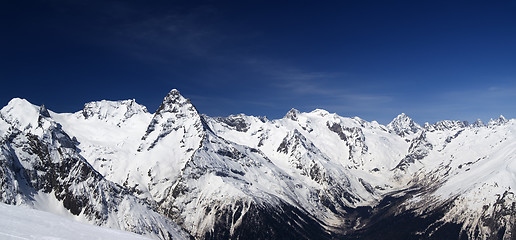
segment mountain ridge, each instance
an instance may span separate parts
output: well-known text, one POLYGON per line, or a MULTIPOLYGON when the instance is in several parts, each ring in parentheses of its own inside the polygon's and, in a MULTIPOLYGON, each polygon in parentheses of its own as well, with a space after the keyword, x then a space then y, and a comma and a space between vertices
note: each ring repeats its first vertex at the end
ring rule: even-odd
MULTIPOLYGON (((57 154, 42 154, 34 159, 49 159, 58 163, 64 161, 58 154, 68 149, 106 182, 135 199, 148 213, 164 219, 160 226, 179 238, 189 236, 199 239, 244 238, 269 239, 298 238, 304 239, 359 238, 373 238, 388 221, 413 222, 410 229, 403 230, 401 225, 393 227, 386 235, 425 238, 444 236, 454 239, 465 237, 473 239, 498 237, 508 239, 513 236, 515 219, 513 184, 516 168, 514 164, 516 140, 512 133, 516 131, 516 121, 501 117, 486 124, 479 122, 472 124, 462 121, 442 121, 421 126, 402 113, 387 125, 366 121, 357 117, 348 118, 320 109, 305 113, 292 109, 282 118, 273 120, 241 114, 224 117, 210 117, 199 113, 193 104, 174 89, 166 97, 153 115, 133 100, 89 102, 77 113, 55 113, 21 99, 14 99, 0 111, 0 136, 6 147, 2 149, 2 159, 22 158, 28 153, 24 144, 30 144, 30 135, 41 149, 54 149, 57 154), (495 225, 492 221, 501 221, 503 225, 495 225)), ((26 196, 13 188, 20 179, 19 170, 31 172, 36 163, 15 166, 2 160, 2 202, 17 204, 13 199, 26 196)), ((167 235, 158 234, 152 229, 132 231, 166 240, 167 235)), ((83 178, 79 175, 67 176, 76 184, 83 178)), ((116 199, 117 193, 107 190, 105 194, 116 199)), ((93 197, 80 203, 87 205, 96 201, 93 197)), ((32 181, 38 182, 44 175, 35 174, 32 181)), ((65 193, 57 202, 63 201, 71 193, 65 193)), ((56 182, 49 187, 62 189, 56 182)), ((69 209, 72 213, 83 212, 69 209)))

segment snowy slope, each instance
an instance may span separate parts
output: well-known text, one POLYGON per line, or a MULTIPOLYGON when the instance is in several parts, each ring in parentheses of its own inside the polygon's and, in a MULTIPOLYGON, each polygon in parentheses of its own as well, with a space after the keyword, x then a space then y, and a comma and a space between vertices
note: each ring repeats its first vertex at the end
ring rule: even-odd
POLYGON ((63 239, 88 240, 92 239, 103 240, 119 239, 136 240, 150 239, 143 236, 128 232, 106 228, 98 227, 93 225, 81 223, 56 215, 46 212, 18 206, 7 205, 0 203, 0 234, 0 238, 7 240, 30 239, 63 239))
POLYGON ((446 204, 449 210, 438 222, 437 226, 450 222, 459 224, 465 235, 483 239, 504 236, 504 240, 514 238, 515 204, 514 190, 516 186, 516 121, 512 120, 508 122, 501 119, 499 123, 486 126, 465 126, 461 124, 441 130, 433 130, 427 133, 426 137, 433 148, 424 159, 419 162, 422 166, 415 174, 415 181, 432 189, 429 194, 419 196, 407 204, 411 208, 415 208, 426 211, 446 204))

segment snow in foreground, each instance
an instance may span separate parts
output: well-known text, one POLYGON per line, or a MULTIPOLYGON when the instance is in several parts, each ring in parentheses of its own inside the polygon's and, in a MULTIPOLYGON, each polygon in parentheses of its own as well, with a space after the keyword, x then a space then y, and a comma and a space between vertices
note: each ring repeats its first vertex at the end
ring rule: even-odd
POLYGON ((125 239, 130 240, 141 239, 149 239, 133 233, 117 230, 105 228, 78 222, 46 212, 36 210, 18 206, 8 205, 0 203, 0 239, 18 240, 21 239, 70 239, 79 240, 83 239, 88 240, 95 239, 99 240, 104 239, 125 239))

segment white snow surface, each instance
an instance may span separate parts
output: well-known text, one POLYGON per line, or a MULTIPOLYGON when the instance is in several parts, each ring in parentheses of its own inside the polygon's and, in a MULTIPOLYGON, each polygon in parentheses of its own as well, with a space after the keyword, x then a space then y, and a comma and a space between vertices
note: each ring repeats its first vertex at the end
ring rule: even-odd
POLYGON ((146 237, 132 233, 78 222, 68 218, 42 211, 20 206, 16 206, 0 203, 0 239, 11 240, 27 240, 31 239, 38 240, 110 240, 114 239, 137 240, 150 239, 146 237))

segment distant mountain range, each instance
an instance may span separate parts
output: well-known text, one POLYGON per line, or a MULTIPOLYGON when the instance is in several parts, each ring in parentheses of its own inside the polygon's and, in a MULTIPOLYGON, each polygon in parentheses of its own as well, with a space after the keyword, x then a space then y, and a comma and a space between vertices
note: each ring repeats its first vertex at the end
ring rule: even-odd
POLYGON ((507 120, 502 116, 485 124, 479 121, 472 124, 462 121, 442 121, 421 126, 402 113, 386 126, 355 117, 347 118, 319 109, 304 114, 292 108, 282 119, 273 120, 241 114, 227 117, 210 117, 199 113, 191 102, 173 89, 165 98, 155 113, 149 113, 146 108, 133 100, 92 102, 85 104, 84 110, 74 113, 55 113, 16 97, 0 110, 0 202, 25 206, 66 216, 75 220, 132 232, 157 239, 487 239, 516 239, 516 119, 507 120))

